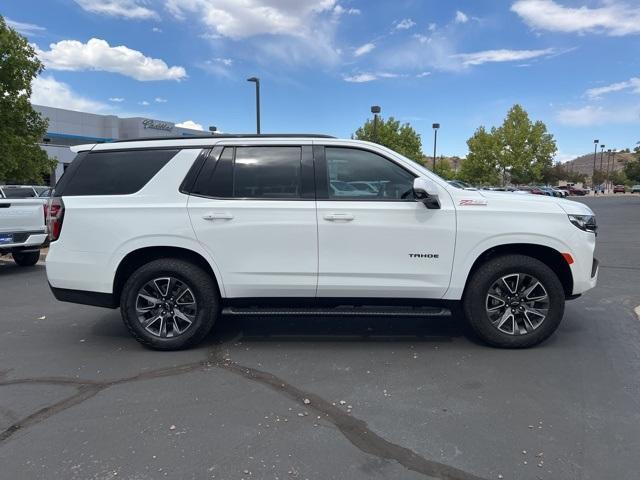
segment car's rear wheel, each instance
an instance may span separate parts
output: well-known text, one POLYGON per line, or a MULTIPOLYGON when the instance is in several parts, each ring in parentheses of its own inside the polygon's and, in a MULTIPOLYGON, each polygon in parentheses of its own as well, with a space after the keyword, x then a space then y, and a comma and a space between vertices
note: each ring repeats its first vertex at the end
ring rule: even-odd
POLYGON ((554 271, 542 262, 534 258, 522 255, 505 255, 488 260, 476 270, 467 285, 463 299, 463 309, 468 322, 476 334, 484 341, 493 346, 507 348, 523 348, 536 345, 545 340, 557 329, 563 316, 565 299, 563 286, 554 271))
POLYGON ((12 253, 13 260, 17 265, 25 267, 29 266, 33 266, 39 261, 40 255, 40 251, 35 251, 33 252, 18 252, 12 253))
POLYGON ((178 350, 197 344, 210 332, 219 313, 219 296, 214 281, 208 273, 192 263, 178 259, 159 259, 142 266, 133 273, 123 286, 120 305, 124 323, 136 340, 148 347, 160 350, 178 350))

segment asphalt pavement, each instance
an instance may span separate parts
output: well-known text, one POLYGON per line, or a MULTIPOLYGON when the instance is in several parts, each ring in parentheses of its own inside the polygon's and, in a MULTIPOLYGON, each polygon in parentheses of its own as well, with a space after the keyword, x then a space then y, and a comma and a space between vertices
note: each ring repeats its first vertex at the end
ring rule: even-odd
POLYGON ((130 338, 116 311, 56 302, 49 291, 43 267, 22 268, 0 260, 0 479, 25 479, 353 479, 638 479, 640 464, 640 321, 633 310, 640 304, 640 197, 623 196, 580 199, 595 210, 600 228, 597 251, 601 266, 598 288, 567 304, 565 317, 557 333, 542 346, 518 351, 491 349, 474 340, 457 318, 278 318, 224 317, 204 345, 188 351, 163 353, 147 350, 130 338))

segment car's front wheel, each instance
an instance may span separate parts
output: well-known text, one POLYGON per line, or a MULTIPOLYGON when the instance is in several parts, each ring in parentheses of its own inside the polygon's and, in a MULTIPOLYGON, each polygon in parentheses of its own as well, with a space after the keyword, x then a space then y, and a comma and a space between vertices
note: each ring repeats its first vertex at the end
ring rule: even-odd
POLYGON ((548 338, 558 327, 563 316, 565 299, 563 286, 554 271, 542 262, 534 258, 522 255, 504 255, 489 260, 477 269, 468 282, 463 299, 463 309, 468 322, 477 335, 484 341, 493 346, 507 348, 523 348, 536 345, 548 338))
POLYGON ((40 255, 40 251, 35 251, 33 252, 16 252, 12 254, 13 260, 17 265, 25 267, 29 266, 33 266, 39 261, 40 255))
POLYGON ((178 350, 197 344, 210 332, 219 313, 219 296, 213 279, 207 272, 190 262, 178 259, 159 259, 142 266, 133 273, 123 286, 120 304, 122 316, 125 324, 136 340, 148 347, 160 350, 178 350))

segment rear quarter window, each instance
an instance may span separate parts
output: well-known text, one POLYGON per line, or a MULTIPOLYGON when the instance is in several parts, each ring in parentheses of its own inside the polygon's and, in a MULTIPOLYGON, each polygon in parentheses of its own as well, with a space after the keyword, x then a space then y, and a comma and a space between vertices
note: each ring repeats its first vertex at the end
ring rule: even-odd
POLYGON ((135 193, 147 184, 158 172, 164 166, 178 153, 179 149, 156 150, 100 151, 78 156, 69 169, 65 172, 55 190, 55 196, 106 195, 123 195, 135 193))

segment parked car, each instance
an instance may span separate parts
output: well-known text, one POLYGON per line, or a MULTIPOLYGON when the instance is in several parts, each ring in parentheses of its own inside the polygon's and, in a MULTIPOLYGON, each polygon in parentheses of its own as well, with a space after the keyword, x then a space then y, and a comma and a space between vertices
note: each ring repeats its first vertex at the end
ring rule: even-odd
POLYGON ((640 185, 634 185, 631 189, 631 193, 640 193, 640 185))
POLYGON ((12 198, 0 200, 0 255, 11 254, 14 261, 21 266, 34 266, 40 258, 40 248, 46 245, 48 240, 45 219, 46 212, 44 200, 33 198, 12 198))
POLYGON ((519 191, 528 193, 536 195, 548 195, 548 194, 539 188, 534 186, 522 186, 517 188, 519 191))
POLYGON ((613 192, 614 194, 619 193, 626 193, 626 186, 622 185, 615 185, 613 189, 613 192))
POLYGON ((460 310, 478 336, 491 345, 502 347, 527 347, 540 343, 555 331, 563 317, 564 303, 597 285, 598 263, 594 258, 596 222, 589 206, 557 198, 455 188, 424 167, 383 146, 367 142, 308 135, 215 136, 117 142, 73 147, 79 153, 58 183, 49 204, 50 250, 45 264, 50 287, 58 300, 115 308, 119 306, 125 325, 140 343, 159 350, 174 350, 198 343, 209 332, 222 311, 235 314, 389 314, 387 307, 422 315, 445 308, 460 310), (365 196, 332 186, 364 181, 384 185, 376 195, 365 196))
POLYGON ((570 194, 568 195, 585 196, 588 192, 588 191, 584 189, 578 188, 574 186, 560 186, 559 189, 566 191, 570 194))

